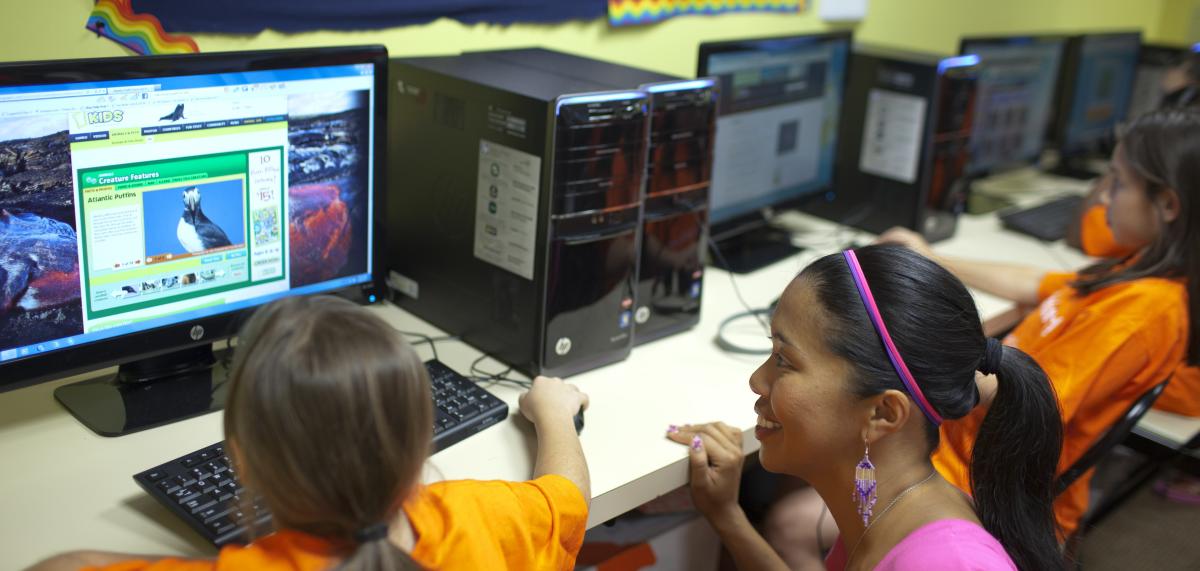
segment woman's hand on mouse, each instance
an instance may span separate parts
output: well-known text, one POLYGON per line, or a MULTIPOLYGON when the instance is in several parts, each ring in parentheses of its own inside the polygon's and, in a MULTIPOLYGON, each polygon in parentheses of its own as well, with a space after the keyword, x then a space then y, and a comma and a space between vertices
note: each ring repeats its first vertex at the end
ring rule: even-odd
POLYGON ((586 409, 590 398, 575 386, 566 383, 560 378, 538 376, 533 381, 530 389, 519 397, 519 407, 522 415, 535 424, 558 418, 564 418, 573 424, 572 418, 581 408, 586 409))
POLYGON ((720 422, 706 424, 675 426, 670 427, 667 436, 670 440, 689 446, 690 486, 693 500, 698 510, 708 518, 720 517, 729 511, 738 509, 738 493, 744 457, 741 431, 720 422))

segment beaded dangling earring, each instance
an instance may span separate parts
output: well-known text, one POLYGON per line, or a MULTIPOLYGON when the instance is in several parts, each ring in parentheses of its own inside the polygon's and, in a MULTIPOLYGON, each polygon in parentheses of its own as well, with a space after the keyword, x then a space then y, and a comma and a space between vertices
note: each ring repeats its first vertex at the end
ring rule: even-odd
POLYGON ((864 439, 866 446, 864 456, 857 465, 855 471, 855 486, 853 498, 858 507, 858 513, 862 516, 864 527, 868 524, 877 500, 877 485, 875 471, 875 467, 871 462, 869 456, 869 443, 864 439))

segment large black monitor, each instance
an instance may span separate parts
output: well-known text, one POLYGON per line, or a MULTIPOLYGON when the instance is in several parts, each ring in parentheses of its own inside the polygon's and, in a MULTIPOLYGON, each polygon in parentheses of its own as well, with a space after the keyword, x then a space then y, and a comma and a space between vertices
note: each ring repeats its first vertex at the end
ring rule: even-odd
POLYGON ((1080 168, 1074 164, 1076 159, 1108 155, 1117 125, 1126 118, 1133 93, 1141 43, 1140 32, 1122 33, 1089 34, 1072 37, 1066 48, 1059 85, 1057 112, 1051 137, 1061 154, 1060 171, 1069 174, 1080 168))
POLYGON ((1133 92, 1127 117, 1134 118, 1158 108, 1164 104, 1165 92, 1163 86, 1164 80, 1171 69, 1181 64, 1185 58, 1194 53, 1200 48, 1200 43, 1190 48, 1182 45, 1142 44, 1139 54, 1137 70, 1134 81, 1133 92))
POLYGON ((1056 89, 1066 38, 1059 36, 1009 36, 995 37, 962 38, 959 53, 977 55, 980 59, 980 71, 975 119, 970 142, 971 155, 968 170, 973 176, 1036 164, 1044 148, 1054 108, 1056 89))
POLYGON ((118 375, 59 387, 55 397, 86 425, 105 436, 130 432, 221 408, 224 382, 211 343, 233 335, 242 318, 259 305, 284 296, 334 291, 370 303, 380 291, 378 188, 382 188, 386 49, 362 47, 0 64, 0 344, 0 391, 118 364, 118 375))
POLYGON ((720 90, 712 175, 711 200, 712 235, 735 268, 750 269, 792 252, 789 236, 764 233, 766 226, 765 209, 799 204, 804 198, 819 198, 832 191, 836 147, 851 39, 849 32, 828 34, 741 40, 700 44, 698 77, 713 76, 720 82, 720 90))

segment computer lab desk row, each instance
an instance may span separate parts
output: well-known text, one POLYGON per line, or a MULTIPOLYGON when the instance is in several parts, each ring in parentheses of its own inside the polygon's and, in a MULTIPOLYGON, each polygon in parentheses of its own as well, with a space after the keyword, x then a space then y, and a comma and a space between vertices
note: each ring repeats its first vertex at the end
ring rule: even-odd
MULTIPOLYGON (((99 437, 77 422, 53 400, 52 389, 82 376, 0 394, 0 568, 21 568, 60 551, 84 548, 136 553, 211 556, 215 551, 178 519, 143 493, 131 475, 222 439, 222 413, 214 413, 118 438, 99 437)), ((687 483, 687 450, 664 437, 669 424, 722 421, 742 430, 744 451, 751 454, 759 446, 753 436, 755 395, 748 388, 748 377, 766 356, 733 354, 720 349, 714 341, 723 320, 745 309, 738 300, 729 274, 710 268, 706 274, 701 321, 694 329, 635 348, 628 360, 569 378, 592 398, 581 439, 591 472, 593 497, 588 525, 593 527, 687 483)), ((525 480, 532 474, 535 441, 532 429, 517 409, 518 390, 502 384, 488 387, 510 405, 510 418, 434 455, 427 463, 425 481, 462 478, 525 480)), ((994 216, 965 216, 955 237, 934 246, 944 254, 1031 264, 1053 270, 1081 267, 1088 259, 1060 243, 1047 244, 1003 230, 994 216)), ((766 307, 808 262, 854 243, 868 243, 873 237, 806 216, 788 213, 780 220, 806 249, 799 254, 754 273, 733 278, 749 306, 766 307)), ((436 345, 439 359, 465 375, 480 352, 459 341, 442 341, 436 345)), ((1185 441, 1200 423, 1157 413, 1142 423, 1170 439, 1185 441)), ((381 304, 372 309, 397 328, 437 336, 441 331, 390 304, 381 304)), ((725 334, 740 345, 770 347, 764 330, 750 318, 730 322, 725 334)), ((977 292, 976 301, 984 318, 1004 312, 1010 304, 977 292)), ((502 364, 484 359, 480 368, 502 371, 502 364)), ((417 346, 424 359, 433 356, 428 344, 417 346)))

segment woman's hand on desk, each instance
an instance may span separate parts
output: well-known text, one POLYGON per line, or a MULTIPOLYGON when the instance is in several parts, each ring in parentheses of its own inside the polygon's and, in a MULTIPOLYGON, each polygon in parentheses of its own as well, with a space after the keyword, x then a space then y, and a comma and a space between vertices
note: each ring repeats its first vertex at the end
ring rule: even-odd
POLYGON ((874 244, 880 244, 887 243, 905 246, 930 259, 936 259, 934 254, 927 240, 918 233, 908 229, 900 227, 893 227, 880 235, 874 244))
POLYGON ((738 503, 738 492, 744 457, 742 446, 742 435, 740 431, 721 422, 707 424, 672 426, 666 436, 671 440, 689 447, 690 475, 690 487, 694 502, 698 510, 711 520, 726 517, 731 513, 740 510, 738 503))

